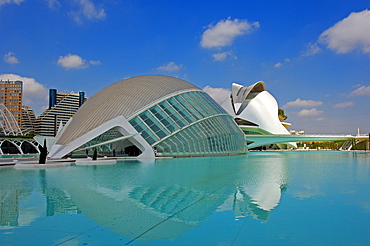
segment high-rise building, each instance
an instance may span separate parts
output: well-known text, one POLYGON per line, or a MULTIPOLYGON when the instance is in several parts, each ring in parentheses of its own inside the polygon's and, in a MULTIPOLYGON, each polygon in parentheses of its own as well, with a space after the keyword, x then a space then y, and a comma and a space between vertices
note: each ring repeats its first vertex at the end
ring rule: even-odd
POLYGON ((28 106, 22 106, 22 132, 25 133, 30 133, 35 131, 35 127, 36 119, 34 112, 32 108, 28 106))
POLYGON ((22 100, 23 82, 21 81, 0 80, 0 103, 4 105, 12 114, 17 122, 19 127, 23 126, 22 125, 22 100))
POLYGON ((67 122, 85 101, 87 99, 84 92, 75 93, 73 92, 59 92, 55 89, 49 89, 49 108, 46 110, 36 119, 35 132, 37 135, 50 136, 55 136, 61 122, 65 125, 67 122))

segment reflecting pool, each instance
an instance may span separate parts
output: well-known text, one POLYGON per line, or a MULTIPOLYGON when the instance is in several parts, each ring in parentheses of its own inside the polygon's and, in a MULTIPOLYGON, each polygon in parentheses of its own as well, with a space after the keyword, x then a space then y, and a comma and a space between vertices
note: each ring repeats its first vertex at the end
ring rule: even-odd
POLYGON ((35 169, 18 169, 11 167, 0 167, 0 245, 7 245, 370 245, 370 152, 333 152, 323 151, 295 152, 277 152, 253 152, 239 156, 163 159, 141 161, 135 160, 119 161, 116 165, 76 166, 35 169))

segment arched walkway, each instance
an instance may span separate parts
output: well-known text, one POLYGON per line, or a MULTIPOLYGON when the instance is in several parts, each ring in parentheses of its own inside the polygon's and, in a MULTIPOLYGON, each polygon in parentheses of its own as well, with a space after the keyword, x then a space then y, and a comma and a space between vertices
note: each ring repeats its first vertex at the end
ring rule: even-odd
POLYGON ((40 144, 38 142, 31 138, 11 138, 4 137, 0 138, 0 154, 36 154, 40 153, 39 148, 40 144))
POLYGON ((14 142, 5 140, 1 144, 1 150, 2 154, 22 154, 21 150, 19 149, 17 145, 14 144, 14 142))

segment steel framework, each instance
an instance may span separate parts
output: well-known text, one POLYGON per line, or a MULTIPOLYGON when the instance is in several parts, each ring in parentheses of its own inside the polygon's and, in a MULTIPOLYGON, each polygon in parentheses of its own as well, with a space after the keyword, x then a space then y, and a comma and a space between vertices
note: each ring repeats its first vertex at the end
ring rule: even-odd
POLYGON ((5 135, 6 136, 23 136, 23 134, 18 124, 13 115, 4 104, 0 104, 0 122, 1 134, 5 135))

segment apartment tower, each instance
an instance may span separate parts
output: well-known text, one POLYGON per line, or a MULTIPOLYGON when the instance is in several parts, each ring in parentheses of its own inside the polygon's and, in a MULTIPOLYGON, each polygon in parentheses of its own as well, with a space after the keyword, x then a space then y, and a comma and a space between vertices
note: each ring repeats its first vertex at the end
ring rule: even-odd
POLYGON ((11 112, 20 128, 22 125, 22 100, 23 82, 21 81, 0 80, 0 103, 6 106, 7 109, 11 112))
POLYGON ((85 101, 87 99, 84 92, 75 93, 73 92, 59 92, 55 89, 49 89, 49 105, 48 109, 43 112, 36 120, 35 131, 37 135, 50 136, 55 136, 59 127, 60 123, 66 124, 68 121, 85 101))

